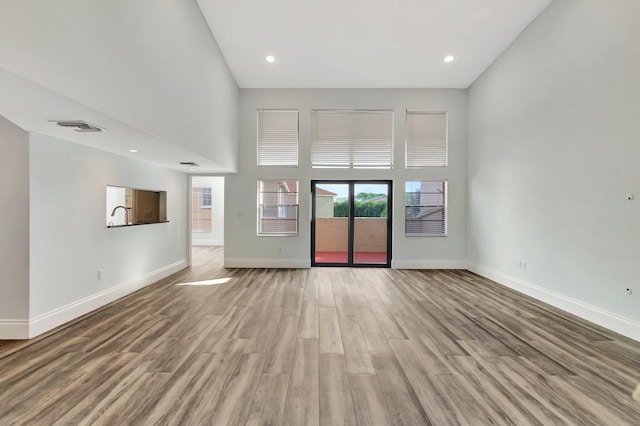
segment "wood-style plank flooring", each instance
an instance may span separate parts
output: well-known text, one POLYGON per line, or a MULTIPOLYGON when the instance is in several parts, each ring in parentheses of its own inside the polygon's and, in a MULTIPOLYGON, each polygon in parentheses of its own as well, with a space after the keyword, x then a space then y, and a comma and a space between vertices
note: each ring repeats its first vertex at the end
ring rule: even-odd
POLYGON ((317 268, 306 270, 247 269, 224 270, 221 248, 195 248, 193 266, 31 342, 0 342, 0 425, 82 425, 97 424, 130 425, 165 424, 335 425, 510 424, 640 425, 640 407, 629 396, 640 377, 640 344, 550 307, 466 271, 409 271, 382 269, 317 268), (182 285, 178 284, 217 279, 210 285, 182 285))

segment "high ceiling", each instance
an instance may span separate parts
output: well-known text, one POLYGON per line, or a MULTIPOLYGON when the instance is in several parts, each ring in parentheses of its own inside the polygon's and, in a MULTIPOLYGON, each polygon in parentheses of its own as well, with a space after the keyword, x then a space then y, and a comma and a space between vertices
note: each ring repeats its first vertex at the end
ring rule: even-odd
POLYGON ((239 86, 243 88, 467 88, 552 0, 335 0, 161 0, 59 1, 22 0, 0 2, 0 114, 28 131, 37 132, 188 173, 224 173, 237 171, 239 86), (75 132, 55 125, 51 120, 83 120, 108 129, 100 134, 75 132), (177 162, 195 161, 201 166, 192 172, 177 162), (447 64, 443 60, 446 55, 454 55, 456 60, 447 64), (270 65, 264 59, 268 54, 276 57, 270 65))
POLYGON ((547 7, 552 0, 324 0, 320 1, 296 0, 197 0, 205 18, 240 88, 467 88, 502 53, 527 25, 547 7), (454 55, 456 60, 446 65, 443 60, 446 55, 454 55), (277 61, 270 65, 263 60, 268 55, 273 55, 277 61))

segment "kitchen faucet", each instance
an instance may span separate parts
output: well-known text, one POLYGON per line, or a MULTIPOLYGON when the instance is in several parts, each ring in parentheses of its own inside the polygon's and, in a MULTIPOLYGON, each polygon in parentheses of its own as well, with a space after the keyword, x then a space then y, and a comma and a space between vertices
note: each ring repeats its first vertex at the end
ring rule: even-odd
POLYGON ((114 217, 117 210, 121 208, 124 209, 125 213, 125 225, 129 225, 128 214, 128 212, 127 207, 123 206, 124 205, 119 205, 114 208, 111 214, 112 217, 114 217))

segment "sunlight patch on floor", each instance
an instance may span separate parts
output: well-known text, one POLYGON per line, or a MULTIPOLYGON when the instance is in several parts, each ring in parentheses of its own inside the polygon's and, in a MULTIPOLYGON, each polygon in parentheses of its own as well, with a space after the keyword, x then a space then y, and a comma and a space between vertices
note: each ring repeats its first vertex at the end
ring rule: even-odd
POLYGON ((229 282, 232 279, 229 277, 227 278, 223 278, 208 280, 192 282, 180 283, 176 284, 176 286, 208 286, 222 284, 229 282))

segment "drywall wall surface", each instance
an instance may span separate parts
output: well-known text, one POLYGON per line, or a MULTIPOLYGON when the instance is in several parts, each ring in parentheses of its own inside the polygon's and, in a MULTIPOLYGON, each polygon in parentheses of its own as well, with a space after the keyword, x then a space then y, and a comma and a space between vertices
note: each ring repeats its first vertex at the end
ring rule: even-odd
POLYGON ((640 57, 636 48, 640 35, 640 3, 636 1, 555 0, 473 85, 469 92, 469 145, 468 256, 471 263, 495 275, 520 282, 576 307, 583 303, 594 313, 599 310, 640 322, 640 133, 637 120, 640 115, 640 57), (629 297, 625 288, 630 288, 635 292, 629 297))
MULTIPOLYGON (((192 187, 206 187, 211 188, 211 230, 208 232, 192 232, 192 245, 205 245, 220 246, 224 245, 224 184, 225 178, 220 176, 192 176, 192 187)), ((195 209, 196 205, 192 202, 192 208, 195 209)))
POLYGON ((35 321, 58 310, 72 309, 77 304, 89 303, 91 298, 99 298, 119 288, 134 289, 145 284, 145 279, 162 275, 163 271, 186 265, 187 249, 187 236, 188 184, 186 175, 40 134, 30 133, 30 216, 31 222, 30 291, 30 319, 35 321), (106 190, 107 185, 167 191, 167 215, 169 222, 107 229, 105 222, 106 190), (102 276, 97 275, 99 270, 103 271, 102 276))
POLYGON ((160 140, 179 145, 216 162, 226 171, 235 171, 237 166, 238 88, 195 0, 180 1, 154 0, 85 2, 81 1, 46 2, 35 0, 24 0, 17 2, 4 2, 0 8, 0 39, 12 41, 0 44, 0 67, 84 105, 152 135, 160 140))
MULTIPOLYGON (((4 117, 0 116, 0 191, 0 324, 4 320, 27 320, 29 316, 29 142, 28 133, 8 121, 4 117)), ((0 334, 0 338, 6 337, 0 334)))
POLYGON ((251 260, 274 259, 271 263, 267 260, 262 264, 292 266, 309 265, 311 246, 311 207, 310 180, 330 179, 393 180, 393 260, 396 267, 431 267, 436 264, 464 266, 466 255, 466 118, 467 95, 465 90, 422 89, 310 89, 273 90, 242 89, 240 93, 240 166, 238 175, 227 175, 225 183, 225 260, 233 259, 234 264, 251 264, 251 260), (385 109, 394 111, 394 168, 385 170, 361 169, 323 169, 311 168, 311 113, 312 109, 385 109), (404 181, 420 179, 447 179, 449 183, 449 233, 447 237, 404 237, 404 181), (449 166, 420 169, 408 169, 404 168, 405 124, 406 110, 445 111, 449 114, 449 166), (257 180, 266 178, 294 178, 300 181, 299 235, 294 237, 257 236, 257 180), (257 109, 299 109, 299 167, 257 167, 256 141, 257 109))

